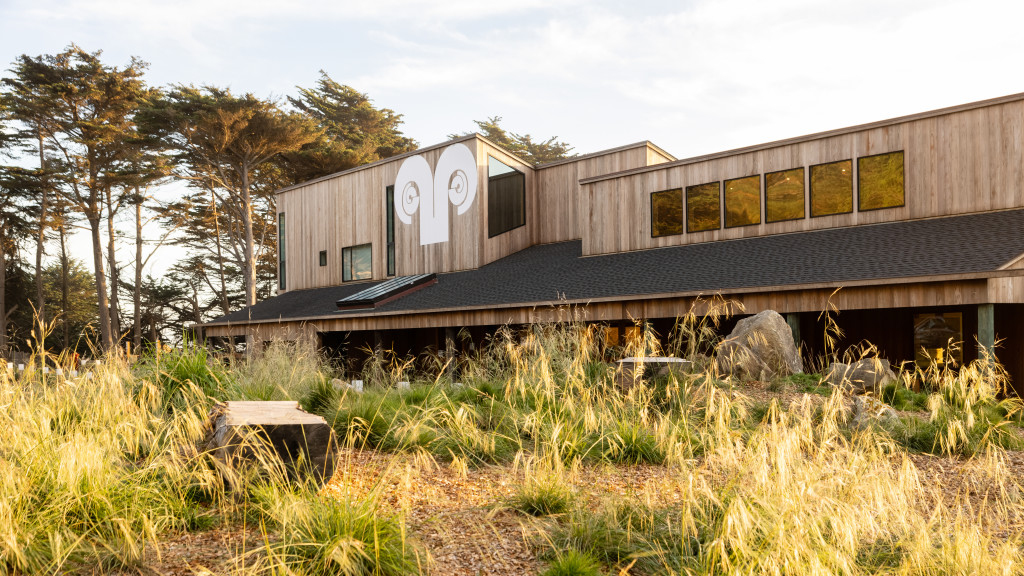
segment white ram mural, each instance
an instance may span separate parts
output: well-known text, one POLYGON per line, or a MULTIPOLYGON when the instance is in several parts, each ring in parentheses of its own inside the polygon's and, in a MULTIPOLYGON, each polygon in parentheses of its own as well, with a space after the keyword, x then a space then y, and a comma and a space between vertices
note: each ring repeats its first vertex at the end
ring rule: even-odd
POLYGON ((476 195, 478 178, 476 160, 472 152, 466 145, 459 143, 447 147, 442 153, 433 172, 425 158, 419 155, 405 159, 399 169, 395 184, 395 210, 398 217, 404 224, 411 224, 413 215, 419 212, 421 246, 445 242, 449 240, 448 215, 448 201, 456 206, 458 215, 464 214, 472 205, 476 195))

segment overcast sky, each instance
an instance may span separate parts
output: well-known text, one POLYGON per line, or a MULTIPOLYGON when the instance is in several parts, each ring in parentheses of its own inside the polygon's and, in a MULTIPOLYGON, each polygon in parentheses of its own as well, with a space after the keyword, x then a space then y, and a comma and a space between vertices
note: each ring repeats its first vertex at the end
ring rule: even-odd
POLYGON ((1024 2, 972 0, 847 1, 755 0, 671 2, 601 1, 372 0, 361 2, 297 0, 0 0, 0 59, 7 67, 20 54, 56 53, 73 41, 88 51, 104 50, 104 62, 122 65, 135 55, 150 63, 147 79, 152 84, 210 84, 267 97, 294 94, 296 86, 313 86, 322 68, 336 80, 369 94, 376 104, 404 114, 404 132, 426 146, 443 141, 449 133, 473 130, 472 120, 500 114, 507 129, 540 137, 557 135, 583 153, 648 139, 681 158, 1024 91, 1022 26, 1024 2))

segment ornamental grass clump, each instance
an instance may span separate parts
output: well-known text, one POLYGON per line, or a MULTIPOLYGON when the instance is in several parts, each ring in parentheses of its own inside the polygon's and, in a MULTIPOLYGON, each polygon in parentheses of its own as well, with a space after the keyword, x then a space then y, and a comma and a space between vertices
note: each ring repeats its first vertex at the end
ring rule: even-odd
POLYGON ((223 484, 210 459, 182 449, 201 438, 208 402, 200 386, 188 379, 169 390, 165 383, 134 379, 125 361, 110 357, 75 380, 65 377, 71 371, 63 368, 59 376, 40 372, 15 379, 6 374, 0 377, 0 542, 0 573, 57 573, 83 568, 119 569, 140 565, 165 531, 202 529, 217 522, 211 510, 224 500, 223 484))
POLYGON ((271 530, 280 536, 276 540, 267 539, 262 547, 255 548, 249 554, 250 574, 285 574, 362 576, 366 575, 395 576, 422 573, 426 556, 407 540, 404 523, 401 519, 384 513, 379 504, 377 491, 363 499, 322 497, 306 488, 291 489, 278 483, 267 483, 250 489, 251 504, 264 532, 271 530))

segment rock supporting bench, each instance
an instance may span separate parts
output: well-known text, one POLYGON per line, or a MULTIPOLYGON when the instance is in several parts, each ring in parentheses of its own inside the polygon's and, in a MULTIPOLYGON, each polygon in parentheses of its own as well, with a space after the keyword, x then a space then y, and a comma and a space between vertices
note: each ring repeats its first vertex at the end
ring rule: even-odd
POLYGON ((252 460, 256 453, 250 442, 257 438, 269 443, 278 457, 285 463, 293 476, 303 478, 312 475, 316 481, 322 484, 330 480, 335 470, 338 447, 334 430, 322 417, 302 411, 296 401, 230 401, 217 405, 211 412, 211 429, 206 441, 206 449, 212 450, 217 458, 231 467, 243 460, 252 460), (296 465, 301 458, 302 466, 296 465))

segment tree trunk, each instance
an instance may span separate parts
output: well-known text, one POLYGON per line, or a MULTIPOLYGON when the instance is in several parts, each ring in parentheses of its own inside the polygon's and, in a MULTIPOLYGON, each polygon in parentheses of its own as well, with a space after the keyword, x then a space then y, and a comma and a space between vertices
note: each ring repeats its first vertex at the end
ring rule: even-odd
POLYGON ((42 271, 42 257, 44 251, 48 204, 48 194, 45 170, 46 170, 43 135, 41 127, 37 127, 40 169, 42 179, 39 221, 37 236, 37 241, 35 265, 36 311, 40 333, 41 335, 46 321, 42 271))
POLYGON ((69 262, 67 254, 66 235, 65 226, 63 220, 59 226, 61 254, 61 301, 63 336, 63 350, 68 350, 70 347, 70 328, 68 311, 69 305, 69 262))
POLYGON ((107 212, 108 244, 108 263, 110 270, 109 276, 110 286, 110 328, 113 338, 119 339, 121 330, 120 321, 120 313, 118 292, 119 288, 119 275, 117 266, 115 236, 114 231, 114 222, 115 212, 112 199, 112 193, 109 188, 105 193, 107 212))
POLYGON ((0 357, 6 358, 7 346, 7 332, 6 285, 6 260, 5 247, 4 226, 0 225, 0 357))
POLYGON ((218 265, 218 269, 220 284, 220 297, 222 310, 225 315, 230 314, 230 305, 227 293, 225 267, 225 262, 222 251, 220 225, 216 197, 211 187, 211 200, 214 218, 216 250, 218 265))
POLYGON ((101 350, 105 352, 110 351, 114 344, 111 331, 110 310, 107 295, 107 288, 102 253, 103 249, 100 231, 100 213, 94 208, 87 216, 89 223, 93 249, 94 269, 96 286, 101 342, 101 350))
POLYGON ((253 306, 256 302, 256 279, 254 255, 254 238, 252 216, 251 194, 249 180, 248 166, 243 163, 241 173, 242 203, 244 238, 244 275, 246 306, 253 306))
MULTIPOLYGON (((142 203, 140 197, 137 196, 135 205, 136 227, 135 281, 133 296, 133 340, 136 351, 140 349, 142 336, 141 311, 141 290, 143 249, 142 232, 142 203)), ((138 188, 135 193, 138 195, 138 188)))

